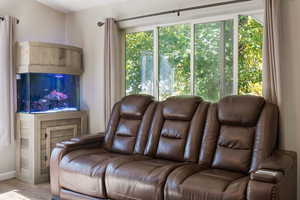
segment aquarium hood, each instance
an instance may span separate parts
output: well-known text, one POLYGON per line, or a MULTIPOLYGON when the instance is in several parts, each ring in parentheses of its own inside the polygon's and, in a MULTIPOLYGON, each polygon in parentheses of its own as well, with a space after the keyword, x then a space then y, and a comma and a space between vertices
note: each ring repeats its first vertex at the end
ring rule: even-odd
POLYGON ((83 71, 82 64, 82 49, 77 47, 65 45, 39 42, 21 42, 17 44, 16 67, 16 73, 43 73, 60 74, 81 75, 83 71))

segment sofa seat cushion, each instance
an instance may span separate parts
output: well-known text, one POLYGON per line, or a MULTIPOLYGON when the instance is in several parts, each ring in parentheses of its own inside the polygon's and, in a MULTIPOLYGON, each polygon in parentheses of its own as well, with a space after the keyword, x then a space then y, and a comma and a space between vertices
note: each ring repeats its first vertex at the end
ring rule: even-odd
POLYGON ((108 163, 116 159, 131 160, 136 159, 136 156, 131 156, 108 152, 103 149, 80 149, 82 150, 73 151, 65 155, 62 159, 60 163, 60 174, 59 181, 61 186, 66 189, 95 197, 106 198, 106 193, 104 183, 104 174, 108 163))
POLYGON ((105 184, 107 188, 107 196, 112 199, 142 200, 153 200, 151 199, 159 200, 163 200, 163 191, 164 185, 168 175, 178 166, 184 165, 184 163, 180 163, 171 161, 155 159, 148 159, 146 160, 133 161, 125 163, 120 160, 115 160, 109 164, 106 171, 105 184))
POLYGON ((164 200, 196 200, 206 200, 210 199, 217 200, 242 200, 246 199, 246 190, 249 178, 242 174, 218 169, 209 169, 202 167, 199 165, 185 165, 187 166, 182 166, 174 170, 169 176, 167 180, 164 193, 165 197, 164 200))

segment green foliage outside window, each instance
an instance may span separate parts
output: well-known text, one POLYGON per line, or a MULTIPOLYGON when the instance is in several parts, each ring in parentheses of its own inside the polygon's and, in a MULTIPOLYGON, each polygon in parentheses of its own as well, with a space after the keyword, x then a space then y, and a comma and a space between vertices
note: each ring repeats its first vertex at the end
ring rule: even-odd
POLYGON ((170 96, 183 95, 187 95, 191 94, 191 73, 190 69, 191 47, 191 26, 187 24, 181 24, 183 25, 178 25, 163 27, 159 28, 159 55, 160 53, 159 62, 159 99, 163 100, 170 96))
MULTIPOLYGON (((195 25, 195 41, 194 88, 195 94, 202 97, 207 100, 216 101, 223 96, 229 95, 233 93, 233 20, 227 20, 218 22, 195 25)), ((159 97, 161 101, 171 95, 180 95, 191 94, 191 72, 190 68, 191 56, 191 26, 187 24, 159 28, 159 97)), ((262 56, 263 26, 251 17, 245 16, 240 16, 239 25, 239 37, 238 94, 249 94, 262 95, 262 56)), ((154 94, 153 63, 154 36, 153 31, 146 31, 126 34, 126 94, 136 94, 143 93, 154 94)))
POLYGON ((262 25, 250 16, 240 16, 239 25, 239 65, 238 90, 238 94, 242 95, 247 94, 258 95, 262 96, 262 57, 263 35, 263 25, 262 25))
POLYGON ((233 20, 223 21, 210 23, 200 24, 195 25, 195 94, 209 101, 218 101, 222 97, 233 93, 233 20))
POLYGON ((125 69, 126 75, 125 79, 126 83, 126 95, 133 94, 141 94, 139 93, 153 94, 153 31, 145 31, 147 32, 130 33, 126 35, 126 50, 125 55, 126 63, 125 69))

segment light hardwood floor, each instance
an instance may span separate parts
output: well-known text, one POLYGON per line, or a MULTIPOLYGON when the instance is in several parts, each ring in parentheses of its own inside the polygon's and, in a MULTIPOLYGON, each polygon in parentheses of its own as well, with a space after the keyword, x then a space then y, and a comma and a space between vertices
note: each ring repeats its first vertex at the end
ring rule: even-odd
POLYGON ((0 200, 51 200, 50 187, 49 183, 41 184, 37 185, 33 185, 26 183, 23 182, 16 179, 13 179, 1 182, 0 183, 0 200))

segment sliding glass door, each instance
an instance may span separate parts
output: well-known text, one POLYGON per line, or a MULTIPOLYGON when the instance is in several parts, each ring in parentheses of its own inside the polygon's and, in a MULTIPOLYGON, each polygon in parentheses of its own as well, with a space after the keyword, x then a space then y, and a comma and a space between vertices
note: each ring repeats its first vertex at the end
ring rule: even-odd
POLYGON ((195 95, 200 96, 205 100, 214 102, 225 96, 235 94, 248 94, 261 95, 262 91, 262 57, 263 25, 255 17, 238 15, 219 20, 198 22, 196 21, 190 23, 161 26, 154 26, 151 30, 130 32, 125 34, 125 69, 126 95, 133 94, 141 94, 141 93, 154 95, 158 100, 163 100, 170 96, 179 95, 195 95))

